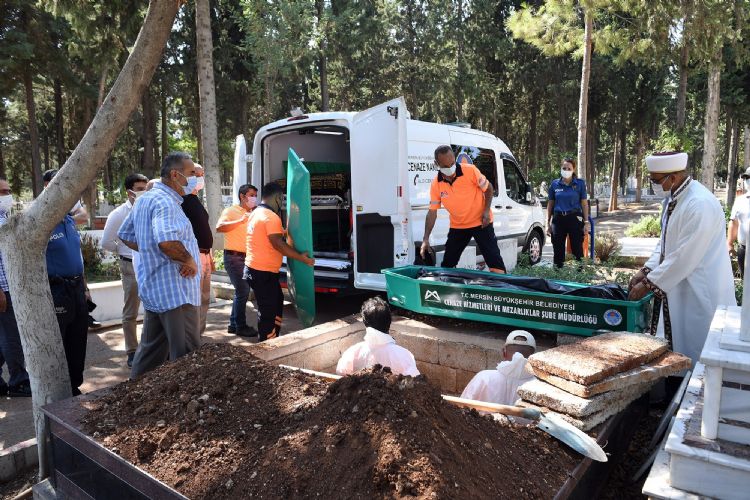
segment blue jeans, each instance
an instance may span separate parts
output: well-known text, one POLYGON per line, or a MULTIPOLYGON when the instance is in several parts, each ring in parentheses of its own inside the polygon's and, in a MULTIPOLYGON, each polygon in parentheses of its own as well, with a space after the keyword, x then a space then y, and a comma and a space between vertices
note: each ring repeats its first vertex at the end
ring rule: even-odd
POLYGON ((5 312, 0 314, 0 351, 7 365, 10 377, 8 384, 10 386, 16 386, 29 380, 29 376, 25 369, 23 352, 21 344, 20 335, 17 325, 9 292, 5 292, 7 303, 7 308, 5 312))
POLYGON ((230 318, 230 327, 239 329, 247 326, 246 315, 246 305, 250 291, 250 287, 247 281, 243 280, 243 275, 245 264, 244 262, 245 258, 244 254, 230 254, 225 251, 223 259, 225 269, 235 290, 230 318))

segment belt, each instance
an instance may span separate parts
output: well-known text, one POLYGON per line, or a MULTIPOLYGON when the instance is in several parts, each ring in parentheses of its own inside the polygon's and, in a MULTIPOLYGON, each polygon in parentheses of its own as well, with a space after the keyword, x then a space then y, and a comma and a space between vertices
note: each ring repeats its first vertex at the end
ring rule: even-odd
POLYGON ((207 249, 199 248, 200 253, 206 254, 210 254, 211 253, 211 249, 207 249))
POLYGON ((241 252, 232 250, 225 249, 224 252, 225 254, 232 255, 243 256, 243 258, 246 254, 245 252, 241 252))
POLYGON ((578 215, 582 215, 582 212, 579 210, 572 210, 570 211, 556 211, 555 210, 554 215, 560 215, 564 216, 574 214, 578 215))
POLYGON ((82 278, 81 274, 76 276, 49 276, 49 280, 50 284, 76 284, 82 282, 82 278))
POLYGON ((131 262, 132 264, 133 259, 131 258, 120 255, 119 257, 121 261, 131 262))

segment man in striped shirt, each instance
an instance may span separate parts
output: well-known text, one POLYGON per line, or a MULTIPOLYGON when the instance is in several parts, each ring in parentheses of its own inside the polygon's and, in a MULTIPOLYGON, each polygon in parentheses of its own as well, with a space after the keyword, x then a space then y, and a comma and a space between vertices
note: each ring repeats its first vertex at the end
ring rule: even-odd
POLYGON ((119 230, 118 235, 122 242, 140 254, 136 277, 139 285, 139 295, 144 306, 145 312, 141 341, 135 356, 130 378, 135 378, 157 367, 168 359, 173 360, 199 347, 200 341, 198 308, 201 304, 200 287, 199 249, 191 224, 181 208, 184 195, 192 192, 196 186, 195 167, 190 154, 178 152, 169 154, 162 163, 161 181, 139 199, 119 230))

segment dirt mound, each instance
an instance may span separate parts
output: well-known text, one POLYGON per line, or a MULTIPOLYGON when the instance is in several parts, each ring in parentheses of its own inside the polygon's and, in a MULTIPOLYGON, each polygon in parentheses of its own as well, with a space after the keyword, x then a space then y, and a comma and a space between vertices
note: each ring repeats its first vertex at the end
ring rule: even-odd
POLYGON ((581 456, 534 428, 505 426, 474 411, 461 410, 443 401, 438 390, 422 377, 412 378, 394 375, 378 368, 331 383, 264 363, 237 347, 214 344, 161 368, 140 379, 117 386, 109 394, 89 404, 90 411, 83 420, 84 429, 109 448, 191 498, 445 498, 552 498, 581 456))

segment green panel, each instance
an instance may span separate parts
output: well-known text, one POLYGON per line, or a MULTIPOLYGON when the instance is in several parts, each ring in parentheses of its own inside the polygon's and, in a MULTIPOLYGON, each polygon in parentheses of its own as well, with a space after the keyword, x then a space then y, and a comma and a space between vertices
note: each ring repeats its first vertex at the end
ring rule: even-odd
MULTIPOLYGON (((651 294, 638 301, 621 301, 551 294, 540 292, 508 291, 484 286, 456 284, 415 279, 420 266, 407 266, 385 270, 388 298, 391 303, 420 313, 544 330, 588 336, 592 335, 599 329, 640 332, 645 329, 650 309, 651 294)), ((567 284, 582 287, 587 285, 563 282, 567 284)), ((476 274, 489 274, 476 270, 476 274)))
MULTIPOLYGON (((310 174, 291 147, 288 154, 287 171, 287 228, 288 234, 295 249, 302 253, 312 255, 313 249, 310 174)), ((308 327, 313 324, 315 317, 314 269, 299 261, 287 258, 287 276, 289 293, 292 297, 297 314, 304 326, 308 327)))

